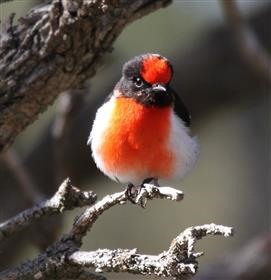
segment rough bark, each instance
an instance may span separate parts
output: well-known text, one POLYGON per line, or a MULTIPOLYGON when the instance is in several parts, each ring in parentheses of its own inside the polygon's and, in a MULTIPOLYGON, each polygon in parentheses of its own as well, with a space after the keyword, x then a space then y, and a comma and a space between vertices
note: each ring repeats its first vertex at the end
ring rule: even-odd
POLYGON ((53 0, 48 3, 32 9, 26 17, 20 18, 20 25, 13 25, 12 16, 5 32, 0 36, 0 50, 0 151, 12 143, 17 135, 37 118, 38 114, 44 111, 55 99, 60 93, 68 89, 82 87, 85 81, 94 75, 103 55, 107 52, 111 51, 113 42, 127 24, 140 17, 152 11, 169 4, 171 0, 143 0, 129 1, 113 0, 109 1, 83 0, 53 0))

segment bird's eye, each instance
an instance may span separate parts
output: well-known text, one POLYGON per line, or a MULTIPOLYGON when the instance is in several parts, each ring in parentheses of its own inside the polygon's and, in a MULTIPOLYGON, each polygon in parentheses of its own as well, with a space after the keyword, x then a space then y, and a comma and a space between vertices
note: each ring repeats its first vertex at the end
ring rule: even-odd
POLYGON ((134 83, 137 88, 141 88, 143 85, 143 80, 141 78, 137 77, 134 81, 134 83))

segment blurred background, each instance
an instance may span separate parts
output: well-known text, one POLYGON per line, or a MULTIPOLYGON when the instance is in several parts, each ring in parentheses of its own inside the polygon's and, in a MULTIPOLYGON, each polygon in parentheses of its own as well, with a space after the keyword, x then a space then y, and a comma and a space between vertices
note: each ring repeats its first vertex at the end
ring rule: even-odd
MULTIPOLYGON (((263 78, 256 74, 244 60, 235 43, 232 33, 227 24, 219 1, 190 1, 175 1, 169 6, 138 20, 127 27, 115 43, 113 52, 104 57, 103 64, 96 75, 83 90, 78 91, 69 99, 69 93, 63 93, 55 103, 18 137, 12 149, 3 156, 0 163, 0 222, 30 206, 38 195, 50 196, 54 193, 60 183, 69 175, 74 185, 82 189, 90 189, 97 193, 99 197, 122 190, 123 186, 112 181, 97 170, 92 159, 90 149, 86 145, 88 136, 96 110, 102 103, 120 77, 122 65, 133 56, 146 52, 159 53, 170 59, 175 71, 172 85, 190 109, 192 116, 192 134, 197 136, 201 149, 200 157, 194 169, 182 182, 165 182, 184 191, 185 197, 181 203, 174 203, 167 201, 151 201, 145 210, 131 204, 111 209, 101 217, 86 238, 83 246, 87 251, 99 248, 138 248, 140 253, 155 254, 167 249, 172 239, 187 227, 213 222, 235 227, 235 234, 234 238, 210 237, 198 242, 197 249, 206 253, 200 260, 199 279, 211 279, 203 277, 211 267, 230 258, 256 239, 264 239, 271 230, 270 205, 271 201, 270 172, 271 160, 270 143, 271 137, 270 116, 270 99, 271 87, 263 78), (69 114, 68 121, 63 134, 59 135, 59 126, 65 113, 69 114), (18 167, 27 177, 26 182, 18 174, 18 167), (30 191, 25 184, 36 190, 36 194, 30 191)), ((52 217, 34 226, 16 235, 11 241, 0 248, 0 269, 33 257, 62 233, 69 230, 75 217, 83 210, 79 210, 64 213, 61 217, 52 217)), ((267 50, 271 51, 271 1, 237 1, 240 8, 260 42, 267 50)), ((21 0, 0 4, 0 14, 1 22, 5 21, 11 12, 15 12, 17 17, 24 15, 37 1, 21 0)), ((110 274, 109 279, 147 279, 145 277, 117 274, 110 274)), ((270 273, 256 279, 271 279, 270 273)), ((223 275, 212 279, 230 279, 223 275)), ((267 252, 271 254, 271 241, 267 252)))

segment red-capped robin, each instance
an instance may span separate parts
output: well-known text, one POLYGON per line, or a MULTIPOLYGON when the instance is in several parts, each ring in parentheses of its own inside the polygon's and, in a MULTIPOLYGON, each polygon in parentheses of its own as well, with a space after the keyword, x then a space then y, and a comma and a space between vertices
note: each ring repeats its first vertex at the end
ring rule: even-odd
POLYGON ((135 185, 161 179, 175 179, 182 178, 195 163, 198 152, 198 147, 196 139, 190 136, 189 130, 190 122, 190 114, 181 100, 169 84, 173 75, 173 68, 167 59, 157 54, 145 54, 135 57, 123 66, 122 76, 111 94, 97 112, 89 138, 88 142, 91 146, 92 154, 98 168, 106 175, 116 181, 135 185))

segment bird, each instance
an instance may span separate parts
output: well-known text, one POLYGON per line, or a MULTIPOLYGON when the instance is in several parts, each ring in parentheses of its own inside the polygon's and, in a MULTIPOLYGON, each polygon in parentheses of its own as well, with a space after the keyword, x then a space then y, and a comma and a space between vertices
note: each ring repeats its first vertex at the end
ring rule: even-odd
POLYGON ((112 92, 106 99, 104 103, 97 111, 87 143, 91 146, 92 155, 97 166, 102 172, 113 180, 122 183, 127 183, 130 190, 134 186, 143 186, 147 183, 154 182, 159 186, 158 180, 171 180, 182 179, 194 165, 198 157, 199 149, 197 138, 190 133, 191 115, 179 96, 170 85, 173 75, 173 68, 168 59, 159 54, 146 53, 136 56, 124 64, 122 70, 122 76, 115 86, 112 92))

